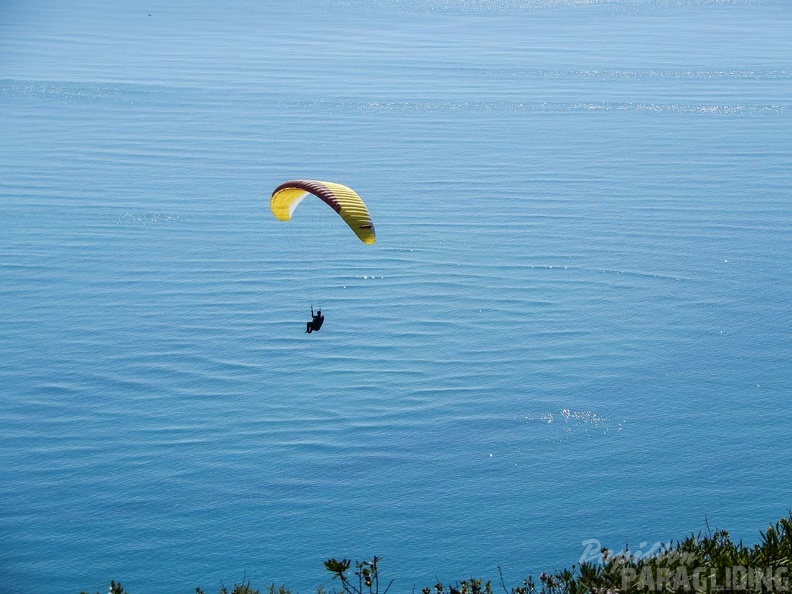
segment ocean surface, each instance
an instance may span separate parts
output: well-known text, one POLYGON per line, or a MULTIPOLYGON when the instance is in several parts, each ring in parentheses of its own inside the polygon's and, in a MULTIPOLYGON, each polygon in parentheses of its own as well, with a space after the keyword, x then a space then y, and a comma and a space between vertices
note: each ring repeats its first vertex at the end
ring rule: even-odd
POLYGON ((516 584, 532 573, 572 566, 591 543, 642 550, 712 527, 749 542, 792 507, 792 60, 792 5, 787 1, 707 0, 209 0, 129 2, 10 0, 0 3, 0 594, 104 593, 113 578, 134 594, 184 594, 248 579, 257 587, 282 583, 302 594, 337 587, 321 563, 328 558, 381 556, 381 574, 398 594, 474 576, 516 584), (336 181, 359 191, 376 224, 377 244, 365 246, 319 200, 304 200, 290 223, 275 221, 268 208, 272 188, 292 178, 336 181), (312 305, 327 318, 320 334, 304 334, 312 305))

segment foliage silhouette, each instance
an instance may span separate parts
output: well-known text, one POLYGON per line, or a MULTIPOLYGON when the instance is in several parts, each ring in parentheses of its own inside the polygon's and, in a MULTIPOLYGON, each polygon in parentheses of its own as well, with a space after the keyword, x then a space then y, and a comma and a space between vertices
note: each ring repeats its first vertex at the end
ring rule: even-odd
MULTIPOLYGON (((751 546, 733 541, 726 530, 711 530, 708 524, 705 533, 692 534, 681 540, 663 545, 658 550, 644 554, 630 551, 629 547, 618 553, 602 547, 598 561, 581 561, 566 569, 541 573, 536 581, 532 575, 509 589, 499 566, 499 585, 505 594, 641 594, 650 592, 711 594, 785 592, 792 589, 792 511, 760 533, 759 542, 751 546)), ((324 560, 324 568, 340 581, 344 594, 387 594, 395 579, 380 593, 380 557, 375 556, 368 560, 354 563, 354 576, 348 575, 353 566, 350 558, 324 560)), ((439 582, 421 589, 421 594, 493 594, 492 582, 471 578, 447 585, 439 582)), ((223 585, 218 594, 261 594, 247 581, 235 583, 231 592, 223 585)), ((292 594, 291 589, 272 583, 265 594, 292 594)), ((109 594, 128 594, 120 582, 110 581, 109 594)), ((327 594, 320 585, 315 594, 327 594)), ((196 594, 206 594, 199 588, 195 588, 196 594)))

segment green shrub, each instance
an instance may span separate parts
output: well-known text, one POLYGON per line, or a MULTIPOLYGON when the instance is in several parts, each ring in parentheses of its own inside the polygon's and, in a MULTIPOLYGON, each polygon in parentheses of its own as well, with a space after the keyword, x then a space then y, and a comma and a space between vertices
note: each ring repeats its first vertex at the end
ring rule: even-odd
MULTIPOLYGON (((792 590, 792 511, 789 516, 781 519, 760 534, 760 543, 747 547, 741 542, 733 542, 725 530, 711 531, 708 526, 705 533, 692 534, 685 539, 667 544, 651 555, 633 553, 627 548, 617 554, 604 547, 600 552, 600 561, 575 563, 568 569, 541 573, 536 581, 531 575, 516 586, 508 587, 499 568, 499 588, 506 594, 632 594, 659 592, 679 594, 694 592, 702 594, 739 592, 749 594, 792 590)), ((386 594, 395 580, 390 580, 384 590, 380 593, 380 557, 374 556, 370 560, 354 563, 354 574, 349 575, 353 565, 350 559, 329 559, 323 563, 334 580, 338 579, 344 594, 386 594)), ((421 588, 421 594, 493 594, 492 582, 471 578, 447 585, 440 583, 421 588)), ((223 585, 218 594, 261 594, 247 581, 235 584, 230 592, 223 585)), ((291 590, 273 583, 267 589, 266 594, 292 594, 291 590)), ((109 594, 128 594, 120 582, 110 581, 109 594)), ((327 594, 321 585, 315 594, 327 594)), ((195 588, 196 594, 205 594, 201 588, 195 588)))

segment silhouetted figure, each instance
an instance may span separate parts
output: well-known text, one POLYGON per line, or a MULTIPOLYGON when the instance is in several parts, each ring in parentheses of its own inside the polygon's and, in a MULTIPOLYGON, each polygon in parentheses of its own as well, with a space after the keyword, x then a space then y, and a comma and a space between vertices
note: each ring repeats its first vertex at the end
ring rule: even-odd
POLYGON ((312 306, 311 307, 312 321, 308 322, 306 328, 306 333, 310 333, 314 331, 319 331, 324 321, 324 317, 321 312, 320 308, 315 315, 312 306))

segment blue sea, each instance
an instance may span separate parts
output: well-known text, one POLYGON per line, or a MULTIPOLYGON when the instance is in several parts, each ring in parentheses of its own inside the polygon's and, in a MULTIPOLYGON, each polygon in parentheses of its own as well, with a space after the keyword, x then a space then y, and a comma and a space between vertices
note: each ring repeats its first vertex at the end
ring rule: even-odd
POLYGON ((260 589, 275 581, 303 594, 340 587, 322 567, 328 557, 380 558, 381 577, 399 594, 475 576, 516 585, 531 574, 569 567, 594 545, 642 550, 707 529, 725 529, 748 544, 792 507, 792 68, 792 4, 785 0, 197 0, 183 1, 9 0, 0 4, 0 594, 104 593, 113 578, 133 594, 186 594, 247 580, 260 589), (377 244, 362 245, 331 209, 317 199, 304 200, 289 223, 276 221, 268 207, 272 189, 291 178, 334 181, 354 188, 367 204, 377 229, 377 244), (304 334, 312 306, 326 317, 321 333, 304 334))

